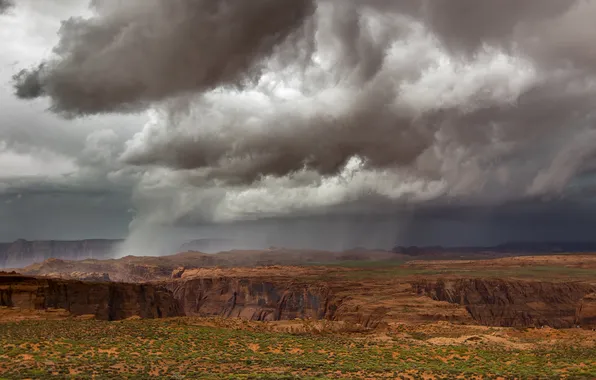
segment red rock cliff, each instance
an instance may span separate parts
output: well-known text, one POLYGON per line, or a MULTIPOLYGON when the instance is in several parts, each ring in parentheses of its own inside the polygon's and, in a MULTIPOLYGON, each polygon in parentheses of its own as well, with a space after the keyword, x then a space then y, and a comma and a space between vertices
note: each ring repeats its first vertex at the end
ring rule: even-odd
POLYGON ((219 278, 197 278, 185 280, 174 281, 168 285, 186 315, 207 316, 239 317, 254 320, 285 320, 298 318, 327 319, 332 319, 337 306, 333 301, 329 290, 326 286, 298 284, 294 284, 290 282, 271 282, 259 279, 223 277, 219 278))
POLYGON ((596 311, 587 295, 596 291, 596 285, 578 282, 564 283, 490 279, 444 279, 413 282, 412 286, 418 294, 428 296, 436 300, 464 305, 474 320, 483 325, 513 327, 549 326, 556 328, 569 328, 579 325, 586 328, 591 328, 596 320, 596 315, 589 314, 596 311))
POLYGON ((49 308, 64 309, 75 315, 95 315, 97 319, 108 320, 118 320, 136 316, 144 318, 157 318, 178 316, 182 315, 179 305, 170 292, 159 286, 148 284, 104 283, 83 282, 79 281, 29 277, 17 275, 0 275, 0 306, 7 306, 28 309, 45 309, 49 308))

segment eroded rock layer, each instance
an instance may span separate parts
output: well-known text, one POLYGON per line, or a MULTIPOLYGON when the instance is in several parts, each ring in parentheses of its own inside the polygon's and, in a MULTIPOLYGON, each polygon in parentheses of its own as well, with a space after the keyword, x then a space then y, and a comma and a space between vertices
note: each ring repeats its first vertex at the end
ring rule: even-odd
POLYGON ((159 286, 148 284, 107 283, 77 281, 46 278, 38 278, 15 275, 0 275, 0 306, 14 307, 24 309, 64 309, 74 315, 93 315, 100 320, 120 320, 135 316, 146 318, 158 318, 179 316, 183 315, 177 302, 170 292, 159 286))
POLYGON ((585 327, 593 327, 596 321, 596 309, 590 294, 596 292, 596 286, 588 283, 574 282, 561 283, 557 282, 529 281, 492 279, 439 279, 413 282, 412 286, 418 294, 428 296, 436 300, 464 305, 474 320, 480 324, 492 326, 517 327, 533 327, 548 326, 556 328, 585 327))
POLYGON ((168 285, 186 315, 208 316, 238 317, 253 320, 285 320, 298 318, 321 319, 332 319, 337 306, 333 301, 328 287, 321 285, 294 284, 282 281, 274 282, 244 278, 196 278, 183 281, 175 281, 168 285))
MULTIPOLYGON (((441 320, 455 323, 510 327, 541 327, 568 328, 573 327, 596 328, 596 285, 589 282, 559 282, 511 280, 488 278, 403 278, 348 280, 343 277, 303 277, 311 268, 275 268, 240 270, 242 269, 190 272, 169 280, 156 283, 85 282, 63 279, 25 276, 13 274, 0 274, 0 305, 25 309, 64 309, 75 315, 92 315, 103 320, 117 320, 131 317, 154 318, 180 316, 215 316, 263 321, 302 319, 326 319, 353 323, 372 328, 393 323, 421 323, 441 320)), ((321 275, 322 269, 312 269, 321 275)))

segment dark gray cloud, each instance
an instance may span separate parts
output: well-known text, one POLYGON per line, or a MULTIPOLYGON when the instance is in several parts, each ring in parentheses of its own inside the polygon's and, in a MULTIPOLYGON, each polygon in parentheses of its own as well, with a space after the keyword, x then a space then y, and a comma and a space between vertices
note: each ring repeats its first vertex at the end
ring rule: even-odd
POLYGON ((15 95, 22 99, 34 99, 44 95, 44 91, 41 82, 40 76, 45 64, 41 64, 35 69, 30 70, 24 69, 13 76, 16 91, 15 95))
POLYGON ((535 33, 534 24, 557 18, 576 5, 578 1, 538 0, 528 0, 524 1, 508 0, 496 2, 488 0, 458 0, 454 1, 446 0, 426 0, 421 3, 419 13, 423 20, 443 43, 450 48, 471 54, 486 45, 492 45, 514 50, 525 36, 524 31, 531 35, 535 33))
POLYGON ((306 18, 313 12, 314 6, 310 0, 287 1, 261 0, 249 2, 234 0, 225 1, 203 0, 136 0, 128 3, 109 1, 94 2, 97 15, 89 19, 71 17, 62 24, 59 43, 54 50, 57 57, 32 70, 21 72, 16 78, 16 94, 23 98, 31 98, 46 94, 52 99, 52 107, 55 111, 70 114, 87 114, 134 109, 154 101, 189 92, 208 90, 222 84, 240 85, 261 73, 260 60, 273 53, 276 47, 300 28, 306 18))
POLYGON ((4 13, 5 12, 14 5, 12 0, 0 0, 0 14, 4 13))
POLYGON ((185 183, 200 187, 230 186, 224 195, 203 198, 185 197, 189 211, 201 208, 210 218, 228 208, 240 214, 293 212, 301 208, 315 209, 351 200, 383 197, 399 201, 447 197, 484 198, 487 203, 563 191, 595 153, 590 147, 594 127, 595 77, 585 62, 588 39, 578 39, 561 54, 561 44, 535 39, 547 32, 561 36, 569 33, 585 13, 595 14, 594 9, 580 2, 511 3, 502 9, 487 1, 450 3, 429 1, 410 7, 399 4, 326 1, 319 4, 315 26, 317 30, 313 60, 308 69, 298 73, 291 66, 261 78, 261 82, 246 93, 212 92, 185 99, 181 109, 167 103, 160 114, 131 142, 123 158, 133 165, 166 167, 186 171, 185 183), (235 197, 251 203, 250 207, 235 205, 235 197), (224 205, 220 207, 199 206, 204 203, 224 205))
MULTIPOLYGON (((165 123, 171 126, 161 139, 152 133, 151 141, 126 156, 130 163, 141 165, 154 164, 184 169, 206 168, 213 177, 251 183, 264 175, 283 176, 307 167, 324 175, 337 173, 352 156, 362 157, 370 167, 414 166, 424 153, 436 146, 439 133, 467 151, 494 143, 533 144, 536 137, 559 132, 566 125, 579 123, 575 116, 589 117, 595 94, 584 81, 585 71, 565 71, 566 65, 555 67, 559 75, 552 77, 551 72, 537 68, 529 50, 517 58, 494 58, 498 51, 467 57, 451 56, 451 72, 437 72, 433 85, 442 86, 417 95, 436 99, 417 99, 407 91, 417 90, 415 84, 425 85, 425 71, 436 69, 436 61, 423 50, 417 56, 413 46, 407 60, 393 56, 403 40, 429 44, 428 49, 436 48, 402 16, 414 16, 450 48, 477 52, 482 46, 495 49, 507 45, 507 51, 533 44, 533 39, 545 32, 543 22, 563 23, 562 32, 575 21, 573 2, 526 2, 511 2, 504 6, 484 1, 437 2, 431 1, 409 9, 399 4, 393 7, 382 2, 366 4, 355 2, 325 2, 319 5, 317 52, 331 57, 331 72, 327 75, 322 72, 330 68, 314 65, 310 68, 318 74, 301 78, 314 94, 293 102, 268 99, 277 112, 252 108, 243 109, 221 97, 201 97, 194 103, 188 119, 170 117, 165 123), (336 89, 337 104, 323 97, 331 85, 336 89), (455 86, 454 99, 445 99, 449 86, 455 86), (456 75, 470 76, 469 81, 457 82, 456 75), (210 130, 206 123, 217 123, 219 131, 210 130), (260 128, 250 127, 259 122, 260 128)), ((536 51, 553 51, 558 48, 545 41, 536 51)), ((572 52, 580 56, 587 45, 572 52)), ((566 55, 569 62, 576 63, 574 55, 566 55)))

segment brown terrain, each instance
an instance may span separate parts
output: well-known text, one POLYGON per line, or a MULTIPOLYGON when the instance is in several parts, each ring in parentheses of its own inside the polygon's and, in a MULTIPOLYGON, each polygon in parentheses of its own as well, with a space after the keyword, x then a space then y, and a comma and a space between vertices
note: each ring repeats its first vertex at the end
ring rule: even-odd
POLYGON ((383 252, 359 252, 337 253, 306 251, 271 250, 267 251, 236 251, 212 255, 190 252, 172 256, 147 258, 127 257, 117 260, 62 261, 53 259, 19 270, 23 275, 0 274, 0 305, 25 309, 63 309, 75 315, 93 315, 99 319, 114 320, 136 316, 147 318, 186 316, 240 318, 259 321, 271 321, 301 319, 322 319, 357 324, 367 328, 385 327, 402 323, 423 323, 435 321, 447 321, 460 324, 513 327, 596 328, 596 254, 511 257, 491 260, 465 260, 405 261, 402 255, 383 252), (290 263, 301 259, 312 265, 259 265, 272 262, 290 263))
POLYGON ((136 316, 144 318, 155 318, 181 316, 179 305, 169 292, 161 287, 148 284, 110 283, 99 283, 36 277, 30 277, 17 274, 0 273, 0 306, 24 310, 35 310, 58 309, 64 310, 74 315, 92 315, 99 319, 106 320, 118 320, 136 316))
POLYGON ((328 378, 475 379, 544 378, 593 379, 596 371, 596 255, 581 254, 511 257, 492 259, 461 259, 421 260, 401 253, 357 251, 339 253, 271 249, 266 251, 233 251, 212 255, 190 252, 164 257, 126 257, 121 259, 72 261, 52 259, 14 271, 0 272, 0 377, 13 378, 328 378))

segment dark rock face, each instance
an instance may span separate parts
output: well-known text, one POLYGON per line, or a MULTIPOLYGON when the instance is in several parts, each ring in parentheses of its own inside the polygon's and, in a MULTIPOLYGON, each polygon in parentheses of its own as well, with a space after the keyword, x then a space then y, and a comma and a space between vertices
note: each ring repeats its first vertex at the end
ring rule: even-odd
MULTIPOLYGON (((93 315, 102 320, 118 320, 136 316, 144 318, 156 318, 180 316, 217 316, 262 321, 302 319, 325 319, 350 322, 373 328, 395 318, 403 307, 420 296, 429 297, 428 302, 441 301, 464 306, 467 311, 461 309, 460 322, 505 327, 538 327, 571 328, 579 325, 583 328, 596 328, 596 285, 579 282, 566 283, 489 279, 428 279, 386 285, 401 288, 395 295, 404 298, 379 303, 375 301, 378 291, 387 292, 396 289, 379 287, 356 297, 358 283, 333 284, 323 283, 302 283, 283 277, 272 279, 265 277, 195 277, 170 280, 161 285, 154 283, 139 284, 107 282, 84 282, 72 280, 24 276, 19 274, 0 273, 0 305, 28 309, 64 309, 75 315, 93 315)), ((429 321, 441 317, 434 314, 429 321)), ((419 315, 409 315, 422 321, 419 315)))
POLYGON ((576 310, 576 320, 578 325, 590 328, 596 328, 596 293, 591 293, 582 298, 576 310))
POLYGON ((69 260, 80 260, 92 258, 97 259, 105 259, 110 258, 117 247, 121 242, 120 240, 92 240, 70 241, 34 241, 18 240, 13 243, 4 243, 0 244, 0 267, 9 268, 13 268, 22 267, 36 263, 40 263, 50 258, 69 260))
POLYGON ((423 281, 412 283, 413 287, 418 294, 428 296, 436 300, 464 305, 474 320, 483 325, 510 327, 531 327, 548 326, 556 328, 570 328, 578 325, 585 328, 595 328, 596 316, 596 309, 592 300, 588 295, 596 291, 596 285, 584 283, 560 283, 525 281, 490 279, 456 279, 452 280, 423 281))
POLYGON ((95 315, 97 319, 108 320, 120 320, 135 316, 146 318, 157 318, 178 316, 182 315, 178 302, 173 298, 171 293, 159 286, 148 284, 105 283, 84 282, 68 280, 29 277, 18 275, 0 275, 0 306, 16 307, 26 309, 46 309, 51 308, 64 309, 75 315, 95 315))
POLYGON ((297 285, 289 283, 275 283, 251 279, 235 278, 197 278, 193 279, 173 282, 168 285, 186 315, 205 316, 239 317, 245 319, 262 321, 277 320, 288 320, 298 318, 321 319, 333 319, 337 306, 332 300, 329 288, 322 286, 297 285))

